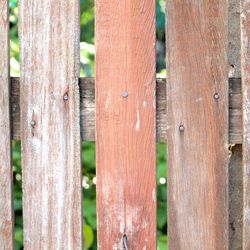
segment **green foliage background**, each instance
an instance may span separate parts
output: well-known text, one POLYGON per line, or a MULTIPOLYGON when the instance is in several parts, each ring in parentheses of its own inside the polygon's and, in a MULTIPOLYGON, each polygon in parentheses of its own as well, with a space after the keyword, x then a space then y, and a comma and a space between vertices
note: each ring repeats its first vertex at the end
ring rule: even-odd
MULTIPOLYGON (((95 165, 95 143, 87 142, 82 142, 83 174, 83 193, 84 239, 85 249, 97 250, 97 246, 96 229, 97 229, 96 218, 96 188, 95 165)), ((166 162, 166 144, 162 143, 157 143, 157 214, 158 250, 167 250, 167 192, 166 181, 167 177, 166 162)), ((95 51, 94 44, 94 0, 81 0, 81 52, 81 76, 94 76, 94 55, 95 51)), ((13 152, 14 196, 15 224, 15 248, 18 250, 23 249, 23 235, 22 204, 22 186, 21 163, 21 145, 20 141, 13 141, 13 152)), ((10 54, 11 76, 19 76, 19 56, 18 33, 18 0, 9 0, 10 8, 10 54)), ((166 72, 165 69, 164 52, 165 26, 165 0, 157 0, 157 55, 158 53, 157 68, 158 76, 164 76, 166 72)))

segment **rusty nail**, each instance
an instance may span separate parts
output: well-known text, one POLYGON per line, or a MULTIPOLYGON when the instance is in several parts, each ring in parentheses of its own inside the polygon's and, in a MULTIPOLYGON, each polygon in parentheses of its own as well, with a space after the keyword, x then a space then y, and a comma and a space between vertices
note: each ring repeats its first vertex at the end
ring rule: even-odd
POLYGON ((123 97, 126 98, 128 97, 128 92, 126 91, 125 90, 122 94, 123 97))
POLYGON ((184 132, 184 126, 182 125, 179 126, 179 131, 182 132, 184 132))
POLYGON ((220 98, 220 95, 217 93, 214 94, 214 99, 217 100, 220 98))

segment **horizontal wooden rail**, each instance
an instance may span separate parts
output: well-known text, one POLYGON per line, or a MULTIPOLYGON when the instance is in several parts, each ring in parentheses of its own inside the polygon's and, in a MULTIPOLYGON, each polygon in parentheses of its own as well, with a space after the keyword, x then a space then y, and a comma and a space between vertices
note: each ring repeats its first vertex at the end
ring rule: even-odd
MULTIPOLYGON (((82 139, 85 141, 95 141, 95 89, 94 78, 80 78, 80 100, 81 110, 80 114, 82 139)), ((242 144, 241 114, 241 78, 229 78, 229 143, 234 144, 242 144)), ((157 142, 166 142, 167 127, 166 122, 166 83, 165 79, 157 79, 157 142)), ((13 139, 20 140, 20 107, 19 105, 20 95, 19 78, 11 78, 12 92, 12 111, 13 133, 13 139)))

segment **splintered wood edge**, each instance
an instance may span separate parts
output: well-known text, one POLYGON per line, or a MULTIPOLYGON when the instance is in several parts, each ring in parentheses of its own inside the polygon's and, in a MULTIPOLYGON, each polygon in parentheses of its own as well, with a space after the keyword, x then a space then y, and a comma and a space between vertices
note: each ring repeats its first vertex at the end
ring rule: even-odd
MULTIPOLYGON (((81 136, 83 141, 95 141, 95 82, 94 78, 79 78, 80 94, 80 112, 81 132, 81 136)), ((242 144, 241 107, 241 78, 230 78, 229 81, 229 144, 242 144)), ((166 107, 166 79, 157 79, 157 127, 156 125, 157 133, 157 142, 167 142, 166 107)), ((20 140, 20 108, 19 104, 20 98, 20 91, 19 78, 11 78, 12 94, 12 120, 13 140, 20 140)))

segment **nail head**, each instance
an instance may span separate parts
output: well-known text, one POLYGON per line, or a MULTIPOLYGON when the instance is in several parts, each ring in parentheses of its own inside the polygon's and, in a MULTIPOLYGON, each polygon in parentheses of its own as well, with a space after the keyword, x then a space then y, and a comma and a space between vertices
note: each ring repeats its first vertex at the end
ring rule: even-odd
POLYGON ((214 99, 217 100, 220 98, 220 95, 217 93, 214 94, 214 99))
POLYGON ((37 124, 36 123, 33 119, 31 122, 31 126, 33 127, 37 124))
POLYGON ((126 98, 128 97, 128 92, 126 91, 125 90, 122 94, 123 97, 126 98))
POLYGON ((181 125, 179 127, 180 132, 184 132, 184 127, 185 126, 181 125))
POLYGON ((125 235, 123 235, 123 242, 125 250, 128 250, 127 240, 127 236, 125 235))
POLYGON ((66 94, 63 96, 64 101, 67 101, 68 99, 68 93, 64 93, 66 94))

